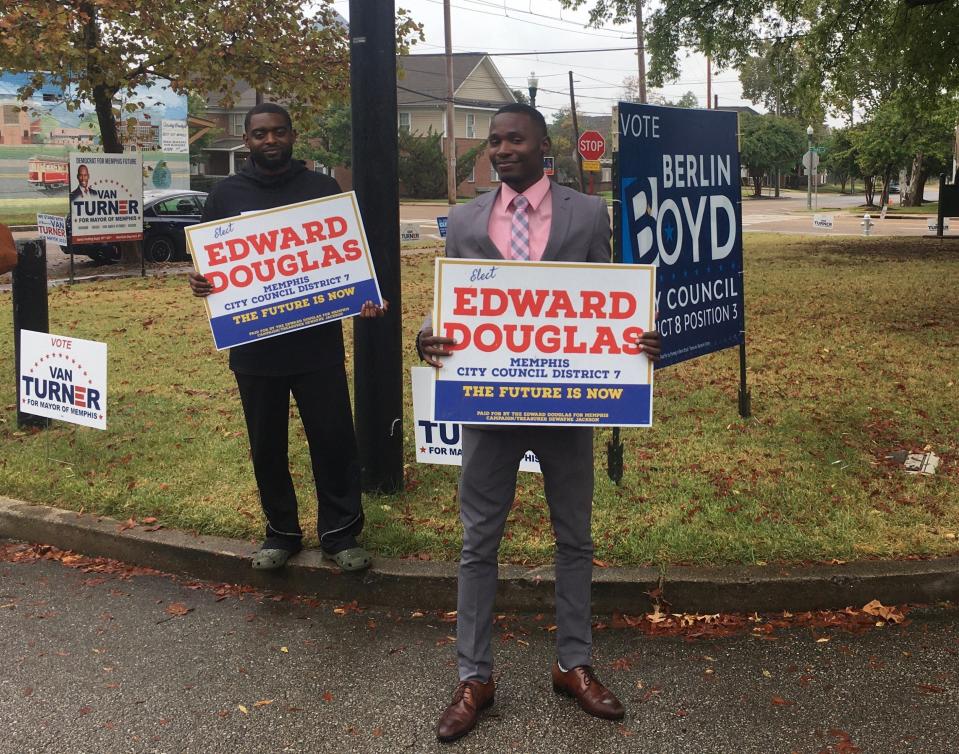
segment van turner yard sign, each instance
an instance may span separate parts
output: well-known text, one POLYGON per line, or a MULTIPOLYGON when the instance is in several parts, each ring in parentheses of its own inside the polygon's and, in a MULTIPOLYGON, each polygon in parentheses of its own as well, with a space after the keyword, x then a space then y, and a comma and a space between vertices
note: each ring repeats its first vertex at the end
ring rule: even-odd
POLYGON ((21 329, 20 370, 18 379, 19 407, 21 412, 106 430, 107 410, 107 345, 103 343, 21 329))
POLYGON ((69 157, 71 178, 70 207, 72 241, 79 244, 142 239, 142 206, 142 167, 141 154, 117 154, 71 153, 69 157))
POLYGON ((649 266, 573 263, 494 262, 470 259, 436 259, 434 331, 455 341, 451 355, 435 373, 434 420, 499 424, 647 426, 651 424, 653 367, 636 342, 645 330, 653 329, 655 269, 649 266))
POLYGON ((366 301, 383 304, 354 194, 351 192, 192 226, 185 230, 196 269, 210 281, 214 291, 206 300, 216 348, 223 349, 356 315, 366 301))

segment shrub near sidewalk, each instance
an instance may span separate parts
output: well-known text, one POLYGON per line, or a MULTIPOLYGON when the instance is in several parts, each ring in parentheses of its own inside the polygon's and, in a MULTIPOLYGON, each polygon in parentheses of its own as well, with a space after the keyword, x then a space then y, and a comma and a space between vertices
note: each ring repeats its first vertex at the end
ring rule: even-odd
MULTIPOLYGON (((626 475, 619 488, 604 476, 607 430, 597 431, 594 530, 598 559, 615 564, 744 563, 955 554, 959 529, 959 406, 957 402, 959 307, 954 295, 959 257, 946 246, 912 239, 820 239, 748 235, 745 253, 749 372, 754 418, 742 421, 737 414, 738 358, 735 349, 711 355, 657 373, 653 429, 624 431, 626 475), (927 446, 944 459, 938 476, 910 476, 884 458, 890 451, 927 446)), ((0 389, 0 495, 127 519, 153 516, 165 527, 256 539, 262 526, 239 403, 224 354, 215 353, 202 308, 181 278, 113 281, 50 290, 51 331, 109 343, 109 429, 105 432, 59 423, 40 433, 16 429, 11 328, 0 330, 0 360, 9 367, 0 389)), ((365 543, 381 555, 455 559, 459 545, 455 468, 416 465, 407 386, 406 441, 407 483, 404 495, 366 498, 365 543)), ((534 564, 552 560, 552 543, 540 476, 522 473, 502 556, 505 561, 534 564)), ((432 300, 432 258, 427 254, 403 258, 405 354, 413 365, 411 342, 432 300)), ((313 493, 305 441, 297 421, 291 422, 291 460, 306 531, 312 528, 313 493)), ((0 294, 0 318, 11 322, 10 293, 0 294)))

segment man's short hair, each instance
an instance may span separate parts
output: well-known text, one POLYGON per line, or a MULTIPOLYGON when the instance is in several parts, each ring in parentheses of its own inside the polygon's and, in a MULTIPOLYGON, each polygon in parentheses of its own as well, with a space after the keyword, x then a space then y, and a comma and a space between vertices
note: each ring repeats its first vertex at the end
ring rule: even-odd
POLYGON ((548 130, 544 116, 536 109, 529 105, 522 103, 510 103, 497 110, 494 116, 505 113, 510 113, 523 114, 529 117, 539 128, 543 137, 548 137, 548 130))
POLYGON ((283 107, 275 103, 265 102, 254 106, 246 113, 244 121, 244 132, 249 132, 251 120, 254 115, 264 113, 270 113, 280 115, 285 118, 288 127, 292 130, 293 126, 291 117, 288 111, 283 107))

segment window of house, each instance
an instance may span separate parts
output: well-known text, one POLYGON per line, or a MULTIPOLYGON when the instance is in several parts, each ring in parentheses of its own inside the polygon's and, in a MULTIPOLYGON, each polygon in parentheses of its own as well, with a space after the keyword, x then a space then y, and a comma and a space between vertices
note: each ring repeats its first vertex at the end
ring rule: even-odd
POLYGON ((491 162, 490 169, 490 182, 499 182, 498 174, 495 168, 491 162))
POLYGON ((466 114, 466 138, 475 138, 475 122, 476 118, 475 114, 466 114))
POLYGON ((475 183, 476 178, 475 177, 475 165, 471 169, 467 180, 468 180, 469 183, 475 183))
POLYGON ((411 112, 400 112, 399 113, 399 131, 403 133, 410 133, 411 127, 411 112))
POLYGON ((244 132, 244 123, 245 113, 230 113, 230 135, 242 136, 244 132))

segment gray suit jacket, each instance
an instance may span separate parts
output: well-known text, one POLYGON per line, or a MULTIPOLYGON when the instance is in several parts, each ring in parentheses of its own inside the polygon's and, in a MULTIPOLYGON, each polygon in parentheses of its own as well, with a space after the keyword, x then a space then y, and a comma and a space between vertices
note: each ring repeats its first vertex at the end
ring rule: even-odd
MULTIPOLYGON (((605 201, 600 197, 585 195, 553 182, 550 193, 552 200, 552 218, 549 238, 541 261, 609 262, 611 258, 609 215, 605 201)), ((451 208, 449 215, 446 243, 446 256, 456 258, 502 259, 501 255, 490 239, 488 233, 489 216, 500 191, 485 193, 468 204, 451 208)))

